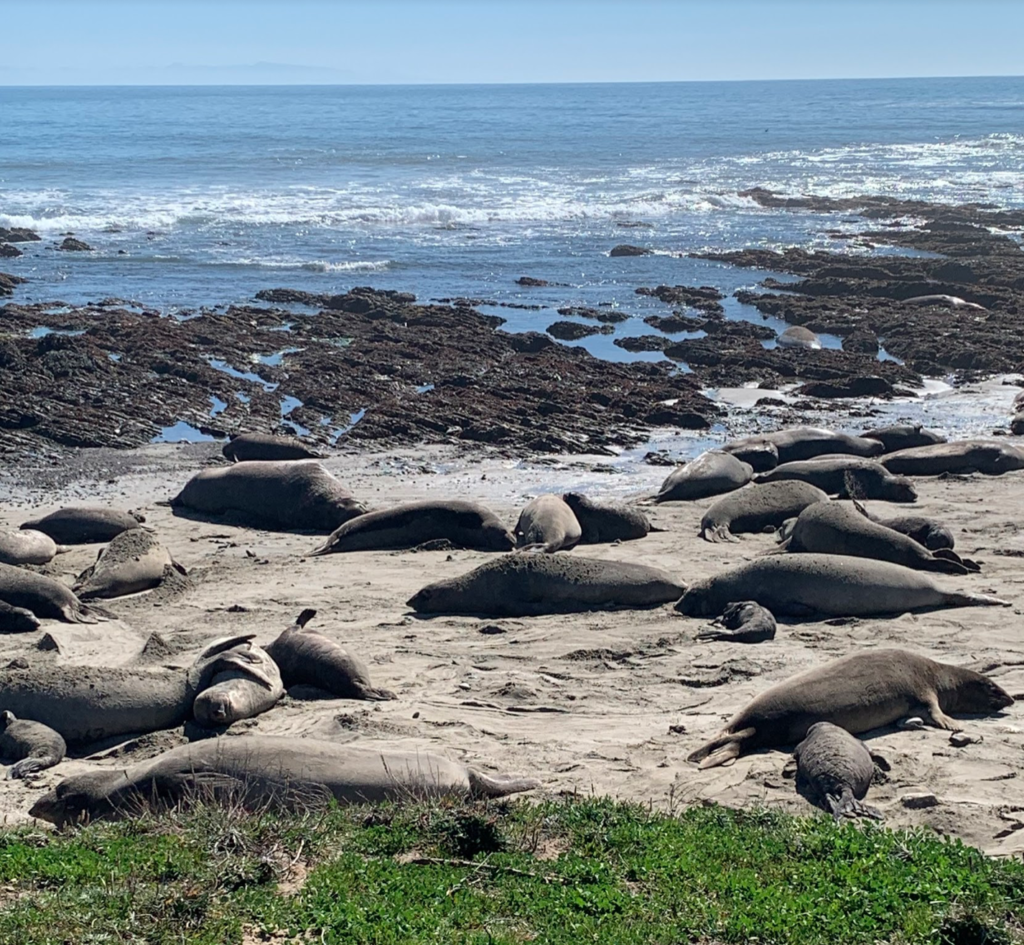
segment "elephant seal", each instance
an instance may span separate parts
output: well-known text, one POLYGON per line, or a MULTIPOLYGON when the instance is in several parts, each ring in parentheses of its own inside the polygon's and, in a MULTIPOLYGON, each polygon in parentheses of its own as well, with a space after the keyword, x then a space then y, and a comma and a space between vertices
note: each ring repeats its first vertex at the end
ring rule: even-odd
MULTIPOLYGON (((285 692, 279 667, 265 650, 247 640, 219 653, 217 660, 217 667, 208 684, 194 699, 192 710, 196 722, 205 727, 227 726, 239 720, 256 716, 270 709, 278 702, 285 692)), ((225 641, 217 641, 214 646, 225 641)))
POLYGON ((926 429, 920 424, 912 425, 904 424, 890 426, 868 430, 861 433, 861 437, 877 440, 883 444, 886 454, 900 450, 948 442, 946 438, 934 431, 926 429))
POLYGON ((952 550, 955 544, 955 539, 950 529, 936 520, 924 517, 914 516, 902 516, 886 519, 870 513, 869 518, 879 524, 905 535, 933 552, 944 549, 952 550))
POLYGON ((0 758, 10 759, 15 762, 5 775, 9 779, 19 779, 56 765, 65 757, 66 744, 63 738, 51 728, 34 721, 20 720, 8 709, 0 712, 0 758))
POLYGON ((750 484, 716 501, 707 511, 701 520, 700 537, 710 542, 735 541, 734 532, 759 532, 769 527, 779 527, 784 521, 797 515, 809 504, 828 500, 827 493, 798 479, 764 484, 750 484))
POLYGON ((211 515, 231 514, 249 525, 276 530, 306 530, 326 534, 368 510, 357 500, 320 463, 313 461, 261 462, 240 462, 228 467, 205 469, 193 477, 170 503, 173 509, 188 509, 211 515))
POLYGON ((64 549, 56 544, 50 536, 42 532, 30 529, 1 529, 0 534, 0 563, 17 566, 26 565, 43 565, 49 563, 58 552, 64 549))
POLYGON ((490 551, 507 551, 515 547, 515 537, 493 512, 479 503, 461 500, 423 500, 364 514, 336 528, 323 544, 311 552, 313 556, 355 551, 410 548, 432 540, 447 539, 459 547, 490 551))
POLYGON ((79 575, 73 589, 80 599, 114 598, 147 590, 160 585, 169 572, 182 576, 187 574, 186 570, 174 560, 166 549, 151 532, 141 529, 133 529, 123 532, 114 538, 107 547, 99 552, 96 562, 79 575))
POLYGON ((650 531, 657 531, 643 512, 630 506, 616 503, 598 503, 579 493, 572 492, 563 494, 563 499, 575 515, 580 525, 582 534, 579 544, 593 544, 635 540, 645 537, 650 531))
POLYGON ((745 643, 756 643, 774 639, 777 628, 776 620, 770 611, 753 601, 733 602, 725 607, 722 614, 713 622, 713 626, 699 632, 695 638, 700 641, 719 641, 745 643))
POLYGON ((813 331, 801 326, 791 326, 784 330, 777 338, 777 345, 781 348, 799 348, 811 350, 820 350, 822 346, 821 340, 813 331))
POLYGON ((56 511, 40 519, 23 523, 20 528, 43 532, 60 545, 70 545, 108 542, 125 530, 137 528, 146 521, 144 516, 135 513, 100 507, 67 507, 56 511))
POLYGON ((650 607, 676 600, 686 586, 666 571, 638 564, 570 556, 536 556, 508 555, 484 564, 461 576, 427 585, 406 602, 420 614, 460 614, 519 617, 625 607, 650 607))
POLYGON ((871 458, 884 452, 884 446, 878 441, 811 427, 797 427, 768 434, 763 437, 777 447, 779 464, 807 460, 819 455, 830 453, 845 454, 871 458))
POLYGON ((92 820, 110 820, 136 815, 142 810, 167 808, 194 801, 252 805, 261 809, 270 805, 306 807, 334 802, 341 804, 404 802, 443 797, 497 798, 540 787, 536 779, 486 775, 473 768, 426 751, 397 751, 298 737, 249 735, 236 737, 207 739, 181 746, 129 768, 93 771, 67 779, 34 803, 29 815, 61 826, 92 820))
POLYGON ((916 501, 917 492, 910 480, 893 474, 875 460, 845 455, 819 457, 805 461, 797 461, 781 464, 773 470, 759 475, 755 481, 759 483, 779 482, 786 480, 798 480, 812 484, 827 493, 855 498, 874 499, 907 503, 916 501))
POLYGON ((676 468, 665 480, 654 498, 654 502, 681 501, 705 498, 734 491, 751 481, 753 474, 753 467, 730 453, 719 450, 708 450, 692 461, 676 468))
POLYGON ((280 670, 285 688, 303 684, 314 686, 340 698, 374 701, 394 700, 397 696, 389 690, 372 686, 367 665, 358 657, 317 631, 305 626, 316 614, 316 610, 306 609, 301 612, 293 625, 282 632, 275 641, 265 648, 280 670))
POLYGON ((319 452, 310 449, 297 439, 289 437, 255 433, 247 433, 239 435, 232 435, 222 450, 224 457, 234 462, 245 461, 282 461, 324 458, 319 452))
POLYGON ((0 633, 11 633, 32 632, 41 628, 41 623, 32 611, 21 607, 17 607, 0 600, 0 633))
POLYGON ((70 623, 94 623, 108 618, 108 614, 100 608, 83 604, 65 584, 47 576, 5 564, 0 564, 0 601, 16 608, 23 608, 38 617, 55 619, 70 623))
POLYGON ((813 616, 832 617, 883 615, 951 607, 1000 605, 1009 607, 1009 602, 991 596, 943 590, 924 574, 890 562, 838 555, 807 553, 759 558, 694 584, 680 598, 675 609, 688 616, 716 616, 730 603, 741 600, 752 600, 768 608, 773 614, 804 618, 813 616))
POLYGON ((570 550, 578 544, 582 536, 581 527, 574 513, 561 496, 552 494, 544 494, 534 498, 524 508, 514 529, 518 549, 522 551, 536 551, 552 553, 562 550, 570 550))
POLYGON ((903 649, 889 648, 856 653, 791 677, 756 697, 729 721, 720 734, 689 755, 688 760, 706 768, 720 765, 756 748, 790 745, 800 742, 816 721, 832 722, 854 735, 889 724, 912 713, 922 715, 932 726, 957 731, 962 727, 945 713, 992 713, 1011 705, 1014 699, 994 682, 973 670, 936 662, 903 649))
POLYGON ((843 728, 825 720, 810 726, 805 737, 794 749, 797 791, 813 804, 832 814, 837 823, 844 817, 865 817, 881 820, 882 816, 878 810, 861 802, 869 790, 875 771, 874 762, 866 745, 843 728))
POLYGON ((903 304, 927 306, 928 305, 941 305, 952 308, 964 308, 981 311, 988 311, 985 307, 977 303, 969 302, 959 297, 945 294, 932 294, 912 297, 902 300, 903 304))
POLYGON ((871 520, 858 508, 847 504, 829 501, 814 504, 803 510, 797 518, 789 535, 783 544, 783 550, 800 553, 818 553, 850 556, 890 562, 912 569, 950 574, 965 574, 978 570, 978 566, 969 567, 952 551, 932 552, 909 537, 871 520))
POLYGON ((774 443, 763 437, 750 437, 739 440, 727 442, 720 449, 751 466, 754 472, 763 472, 774 468, 778 465, 779 459, 778 449, 774 443))
POLYGON ((1000 475, 1006 472, 1024 468, 1024 451, 1008 444, 979 440, 964 440, 900 450, 882 457, 880 462, 893 473, 914 476, 931 476, 946 473, 961 473, 976 471, 990 475, 1000 475))

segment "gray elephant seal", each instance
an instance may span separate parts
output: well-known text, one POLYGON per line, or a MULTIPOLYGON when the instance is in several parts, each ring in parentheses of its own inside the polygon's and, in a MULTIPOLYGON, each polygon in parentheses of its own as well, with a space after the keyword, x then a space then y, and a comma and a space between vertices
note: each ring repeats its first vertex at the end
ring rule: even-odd
POLYGON ((705 498, 734 491, 751 481, 753 474, 752 466, 729 453, 719 450, 708 450, 690 462, 673 470, 663 483, 654 499, 655 502, 681 501, 705 498))
POLYGON ((1024 452, 1008 444, 979 440, 964 440, 900 450, 882 457, 880 462, 893 473, 914 476, 927 476, 975 471, 990 475, 1000 475, 1006 472, 1024 468, 1024 452))
POLYGON ((277 530, 305 530, 322 533, 329 533, 350 520, 366 512, 366 507, 352 496, 319 462, 311 461, 260 462, 241 462, 229 467, 204 469, 190 480, 170 504, 174 509, 188 509, 211 515, 231 514, 249 525, 277 530))
POLYGON ((21 607, 15 607, 0 599, 0 633, 12 633, 33 632, 41 627, 41 623, 32 611, 21 607))
POLYGON ((783 545, 783 550, 801 553, 817 553, 851 556, 895 563, 911 569, 951 574, 966 574, 978 569, 969 567, 950 551, 934 553, 910 538, 883 525, 874 522, 855 506, 831 501, 814 504, 803 510, 797 518, 788 537, 783 545))
POLYGON ((911 714, 921 714, 933 726, 956 731, 962 727, 946 713, 994 713, 1012 704, 1014 699, 993 681, 972 670, 936 662, 900 648, 863 651, 795 675, 760 694, 730 720, 721 733, 687 757, 704 768, 720 765, 757 748, 790 745, 800 742, 815 722, 829 721, 854 734, 885 726, 911 714))
POLYGON ((827 554, 794 554, 761 558, 693 584, 676 604, 676 609, 687 616, 714 616, 722 613, 728 604, 740 600, 752 600, 768 608, 773 614, 804 618, 815 616, 832 617, 882 615, 951 607, 1000 605, 1009 607, 1009 602, 985 595, 944 591, 924 574, 886 561, 827 554))
POLYGON ((581 527, 573 511, 559 495, 546 494, 535 497, 524 508, 514 529, 518 549, 524 551, 537 551, 545 553, 552 553, 562 550, 570 550, 578 544, 582 536, 581 527))
POLYGON ((773 442, 763 437, 749 437, 740 440, 727 442, 720 449, 725 452, 750 465, 755 472, 763 472, 774 468, 778 465, 779 459, 778 449, 773 442))
POLYGON ((777 528, 787 519, 795 517, 808 505, 829 499, 827 494, 817 487, 798 480, 790 480, 763 484, 750 484, 718 500, 707 511, 701 521, 700 536, 709 542, 737 541, 733 533, 746 532, 760 532, 768 528, 777 528))
POLYGON ((313 555, 369 550, 411 548, 431 540, 446 539, 460 547, 491 551, 509 551, 515 546, 515 539, 509 530, 491 510, 476 502, 457 500, 427 500, 403 504, 392 508, 364 514, 334 530, 324 544, 312 551, 313 555))
POLYGON ((883 817, 878 810, 861 802, 868 792, 875 772, 875 764, 865 744, 843 728, 823 720, 811 725, 805 737, 794 749, 797 791, 813 804, 832 814, 837 823, 844 817, 866 817, 879 820, 883 817))
POLYGON ((757 483, 779 482, 786 480, 798 480, 809 483, 830 494, 849 496, 851 488, 856 492, 851 498, 879 499, 892 502, 915 502, 918 494, 911 481, 903 477, 894 475, 876 461, 853 456, 836 455, 786 463, 756 478, 757 483))
POLYGON ((912 297, 902 300, 903 304, 924 306, 929 305, 943 305, 952 308, 964 308, 981 311, 988 311, 985 307, 977 303, 969 302, 959 297, 945 294, 932 294, 912 297))
POLYGON ((125 530, 137 528, 146 521, 144 517, 135 513, 100 507, 67 507, 54 512, 40 519, 22 523, 21 528, 43 532, 58 544, 69 545, 108 542, 125 530))
POLYGON ((442 797, 497 798, 540 787, 536 779, 486 775, 478 770, 425 751, 394 751, 306 738, 251 735, 203 740, 182 746, 126 769, 95 771, 67 779, 37 801, 29 814, 60 826, 92 820, 119 819, 147 809, 159 809, 196 801, 252 805, 261 808, 271 805, 308 807, 334 801, 340 804, 403 802, 442 797))
POLYGON ((367 665, 358 657, 317 631, 305 626, 316 614, 315 610, 307 609, 302 611, 293 625, 282 632, 275 641, 265 648, 279 668, 284 686, 288 688, 302 684, 314 686, 340 698, 374 701, 385 701, 395 699, 395 694, 389 690, 372 686, 367 665))
POLYGON ((73 589, 81 600, 114 598, 147 590, 160 585, 171 573, 181 576, 187 575, 185 569, 173 559, 168 551, 151 532, 141 529, 133 529, 123 532, 114 538, 107 547, 99 552, 96 562, 79 575, 73 589))
MULTIPOLYGON (((256 716, 272 708, 285 693, 279 667, 265 650, 247 640, 219 653, 216 662, 216 669, 207 685, 194 699, 192 709, 196 722, 205 727, 229 726, 236 721, 256 716)), ((211 646, 216 646, 226 641, 217 641, 211 646)))
POLYGON ((870 512, 869 518, 879 524, 905 535, 931 551, 936 551, 944 549, 952 550, 956 542, 950 529, 936 520, 924 517, 914 516, 900 516, 893 518, 882 518, 870 512))
POLYGON ((563 499, 576 516, 581 528, 582 535, 580 544, 610 543, 617 541, 627 541, 643 538, 651 531, 657 531, 643 512, 630 506, 614 503, 598 503, 579 493, 572 492, 563 494, 563 499))
POLYGON ((43 565, 49 563, 61 548, 45 533, 29 529, 0 529, 0 563, 17 566, 26 565, 43 565))
POLYGON ((745 643, 757 643, 774 639, 777 628, 776 620, 770 611, 753 601, 732 602, 725 607, 722 614, 713 622, 713 626, 699 632, 695 639, 702 641, 706 640, 745 643))
POLYGON ((811 427, 798 427, 765 435, 764 438, 776 446, 778 453, 778 463, 782 464, 810 459, 823 454, 833 453, 870 457, 881 454, 885 448, 878 441, 811 427))
POLYGON ((786 329, 778 336, 777 343, 780 348, 799 348, 811 350, 819 350, 823 347, 820 339, 813 331, 801 326, 791 326, 786 329))
POLYGON ((20 720, 8 709, 0 712, 0 758, 15 762, 7 773, 7 779, 19 779, 56 765, 65 757, 66 744, 63 738, 53 729, 34 721, 20 720))
POLYGON ((946 438, 934 431, 923 428, 921 424, 915 425, 904 424, 871 429, 863 432, 860 437, 877 440, 883 444, 886 453, 906 449, 947 442, 946 438))
POLYGON ((245 461, 282 461, 323 458, 320 453, 307 447, 299 440, 289 437, 255 433, 248 433, 232 436, 222 450, 224 457, 234 462, 245 461))
POLYGON ((83 604, 65 584, 47 576, 5 564, 0 564, 0 601, 13 607, 28 610, 37 617, 55 619, 70 623, 93 623, 106 619, 109 615, 101 609, 83 604))
POLYGON ((421 614, 465 614, 491 616, 530 616, 624 607, 649 607, 676 600, 686 586, 664 570, 637 564, 571 556, 535 556, 509 555, 486 563, 462 576, 428 585, 407 601, 408 605, 421 614))

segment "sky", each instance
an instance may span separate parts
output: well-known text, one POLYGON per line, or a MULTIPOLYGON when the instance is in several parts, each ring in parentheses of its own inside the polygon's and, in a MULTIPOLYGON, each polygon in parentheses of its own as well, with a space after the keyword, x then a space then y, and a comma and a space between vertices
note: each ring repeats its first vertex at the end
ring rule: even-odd
POLYGON ((5 41, 0 67, 0 85, 187 84, 616 82, 989 75, 1024 75, 1024 4, 1018 0, 531 0, 0 0, 0 15, 5 41))

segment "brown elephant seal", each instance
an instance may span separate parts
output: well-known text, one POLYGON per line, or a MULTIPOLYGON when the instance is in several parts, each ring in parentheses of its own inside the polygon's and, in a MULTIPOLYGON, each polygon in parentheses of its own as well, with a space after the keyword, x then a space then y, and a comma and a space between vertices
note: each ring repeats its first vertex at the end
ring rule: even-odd
POLYGON ((877 440, 882 443, 885 449, 885 454, 905 449, 948 442, 946 438, 937 432, 925 428, 921 425, 902 424, 871 429, 863 432, 860 437, 877 440))
POLYGON ((779 464, 807 460, 819 455, 831 453, 870 457, 880 455, 885 447, 878 441, 811 427, 798 427, 764 435, 764 438, 776 446, 779 464))
MULTIPOLYGON (((264 649, 247 641, 220 652, 216 661, 216 669, 205 688, 193 700, 192 712, 196 722, 205 727, 227 726, 238 720, 254 717, 272 708, 281 698, 285 692, 279 667, 264 649)), ((216 641, 215 646, 225 641, 216 641)))
POLYGON ((1024 468, 1024 451, 1008 444, 979 440, 964 440, 900 450, 882 457, 880 462, 893 473, 914 476, 931 476, 946 473, 963 473, 974 471, 990 475, 1000 475, 1006 472, 1024 468))
POLYGON ((99 552, 96 562, 79 575, 73 589, 81 600, 114 598, 147 590, 160 585, 171 573, 182 577, 187 574, 186 570, 174 560, 168 551, 151 532, 141 529, 133 529, 123 532, 114 538, 107 547, 99 552))
POLYGON ((125 530, 137 528, 146 521, 144 516, 131 512, 99 507, 67 507, 56 511, 40 519, 23 523, 20 528, 43 532, 59 545, 70 545, 108 542, 125 530))
POLYGON ((363 660, 317 631, 305 626, 316 614, 316 610, 308 609, 302 611, 293 625, 282 632, 275 641, 265 648, 279 668, 284 686, 290 688, 295 685, 311 685, 340 698, 374 701, 394 700, 397 696, 389 690, 372 686, 369 671, 363 660))
POLYGON ((224 457, 234 462, 245 461, 283 461, 309 459, 323 459, 322 454, 309 448, 296 438, 256 433, 232 435, 222 450, 224 457))
POLYGON ((823 347, 820 338, 812 331, 802 326, 791 326, 784 330, 777 338, 777 345, 781 348, 789 348, 813 350, 819 350, 823 347))
POLYGON ((767 528, 777 528, 785 521, 796 516, 808 505, 828 499, 827 493, 816 487, 797 479, 763 484, 750 484, 716 501, 703 516, 699 536, 710 542, 735 541, 734 533, 763 531, 767 528))
POLYGON ((217 802, 264 808, 268 806, 305 807, 333 802, 344 804, 420 801, 439 797, 498 798, 539 787, 537 779, 487 775, 471 767, 426 751, 397 751, 298 737, 248 735, 228 738, 207 739, 184 745, 125 769, 94 771, 67 779, 34 803, 30 815, 61 826, 93 820, 108 820, 137 815, 141 810, 174 807, 187 802, 217 802))
POLYGON ((770 611, 753 601, 743 601, 728 604, 720 616, 713 622, 713 626, 699 632, 695 638, 700 641, 719 641, 745 643, 757 643, 774 639, 777 628, 776 620, 770 611))
POLYGON ((860 457, 843 455, 836 455, 786 463, 758 476, 755 482, 764 483, 797 480, 809 483, 827 493, 846 497, 882 500, 907 503, 916 501, 917 493, 911 480, 893 474, 877 461, 860 457))
POLYGON ((870 512, 869 517, 879 524, 905 535, 933 552, 944 549, 953 550, 955 543, 954 536, 949 528, 936 520, 930 518, 917 516, 899 516, 892 518, 882 518, 870 512))
POLYGON ((654 498, 654 502, 681 501, 705 498, 734 491, 751 481, 753 474, 753 467, 729 453, 719 450, 708 450, 692 461, 676 468, 665 480, 654 498))
POLYGON ((64 548, 57 545, 49 535, 32 529, 0 529, 0 563, 17 566, 28 565, 43 565, 48 563, 64 548))
POLYGON ((657 531, 643 512, 636 508, 618 503, 598 503, 579 493, 572 492, 563 494, 563 499, 575 515, 580 525, 582 534, 579 544, 593 544, 635 540, 645 537, 650 531, 657 531))
POLYGON ((47 726, 33 721, 19 719, 8 709, 0 712, 0 757, 8 763, 15 762, 5 775, 9 779, 19 779, 56 765, 65 757, 66 743, 59 733, 47 726))
POLYGON ((922 545, 903 534, 871 520, 855 505, 828 501, 814 504, 803 510, 797 518, 788 537, 783 544, 783 550, 799 553, 818 553, 858 557, 891 562, 911 569, 951 574, 965 574, 979 570, 977 565, 970 567, 951 551, 931 552, 922 545))
POLYGON ((833 722, 853 735, 886 725, 912 714, 922 715, 932 726, 957 731, 962 727, 946 713, 993 713, 1013 704, 1013 698, 989 678, 968 669, 941 663, 895 647, 857 653, 790 677, 759 695, 732 718, 720 734, 687 757, 704 768, 723 764, 756 748, 792 745, 801 741, 815 722, 833 722))
POLYGON ((13 633, 32 632, 41 628, 41 623, 32 611, 21 607, 17 607, 0 600, 0 633, 13 633))
POLYGON ((552 553, 562 550, 570 550, 578 544, 582 536, 581 527, 574 513, 561 496, 552 494, 545 494, 533 498, 523 509, 514 530, 518 549, 522 551, 537 551, 545 553, 552 553))
POLYGON ((838 555, 807 553, 759 558, 691 585, 677 603, 675 609, 688 616, 714 616, 722 613, 728 604, 740 600, 752 600, 766 607, 774 614, 799 618, 885 615, 950 607, 1008 605, 1007 601, 985 595, 945 591, 924 574, 890 562, 838 555))
POLYGON ((464 614, 488 616, 531 616, 625 607, 651 607, 676 600, 686 586, 666 571, 638 564, 570 556, 536 556, 509 555, 490 561, 461 576, 427 585, 406 602, 420 614, 464 614))
POLYGON ((774 468, 778 465, 779 459, 778 449, 773 442, 763 437, 755 436, 725 443, 720 449, 751 466, 754 472, 763 472, 774 468))
POLYGON ((515 537, 493 512, 479 503, 461 500, 426 500, 403 504, 389 509, 367 513, 336 528, 323 544, 312 551, 313 556, 356 551, 411 548, 429 541, 444 539, 459 547, 490 551, 509 551, 515 546, 515 537))
POLYGON ((190 480, 170 504, 176 510, 188 509, 210 515, 229 514, 248 525, 276 530, 304 530, 328 534, 350 520, 366 512, 366 507, 352 496, 320 463, 313 461, 260 462, 240 462, 228 467, 204 469, 190 480))
POLYGON ((37 617, 55 619, 70 623, 94 623, 108 618, 109 614, 100 608, 83 604, 65 584, 50 577, 6 564, 0 564, 0 601, 13 607, 28 610, 37 617))
POLYGON ((846 730, 830 722, 823 721, 812 724, 805 737, 794 749, 797 791, 811 803, 831 814, 837 823, 844 817, 864 817, 881 820, 882 814, 874 807, 861 803, 869 790, 875 773, 875 763, 866 745, 846 730))

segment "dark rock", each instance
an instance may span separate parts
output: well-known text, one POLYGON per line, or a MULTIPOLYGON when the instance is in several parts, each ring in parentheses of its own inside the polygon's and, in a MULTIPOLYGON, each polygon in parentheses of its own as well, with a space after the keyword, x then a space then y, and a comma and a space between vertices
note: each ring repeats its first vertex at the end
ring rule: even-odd
POLYGON ((619 244, 612 248, 609 253, 609 257, 633 257, 651 255, 653 250, 646 248, 625 244, 619 244))
POLYGON ((0 243, 0 258, 16 258, 23 255, 22 251, 10 244, 6 243, 0 243))
POLYGON ((670 344, 670 340, 663 337, 651 335, 644 335, 637 337, 624 337, 613 339, 615 345, 629 352, 637 352, 660 351, 670 344))
POLYGON ((707 323, 706 319, 691 317, 679 314, 674 314, 670 316, 649 316, 644 319, 645 323, 656 329, 667 333, 690 332, 704 330, 707 323))
POLYGON ((88 251, 92 251, 93 247, 86 243, 71 236, 67 236, 57 248, 62 251, 81 252, 88 251))
POLYGON ((258 300, 278 304, 301 304, 313 307, 325 306, 332 297, 327 295, 313 293, 301 290, 285 288, 259 290, 254 297, 258 300))
POLYGON ((622 323, 630 318, 628 314, 615 310, 603 310, 586 307, 562 307, 557 310, 558 314, 568 317, 581 317, 609 324, 622 323))
POLYGON ((556 344, 551 338, 544 334, 537 332, 526 332, 508 335, 508 343, 513 350, 519 353, 535 354, 556 344))
POLYGON ((724 315, 724 307, 720 304, 724 296, 718 289, 708 286, 694 287, 660 285, 654 288, 640 287, 635 290, 636 294, 655 297, 667 304, 687 306, 701 310, 713 315, 724 315))
POLYGON ((843 338, 842 347, 844 351, 877 356, 880 347, 877 337, 867 329, 857 329, 843 338))
POLYGON ((609 334, 614 332, 614 327, 610 325, 590 325, 566 321, 559 321, 548 326, 547 333, 560 340, 578 340, 582 338, 598 334, 609 334))
POLYGON ((17 227, 11 228, 6 228, 0 227, 0 242, 14 243, 23 242, 40 241, 41 237, 36 233, 30 229, 17 227))
POLYGON ((523 276, 516 280, 518 285, 528 287, 548 287, 550 284, 547 280, 534 278, 533 277, 523 276))
POLYGON ((831 383, 822 381, 806 384, 797 389, 795 393, 806 396, 831 399, 870 396, 892 397, 893 393, 892 384, 877 376, 863 376, 849 379, 840 383, 831 383))

